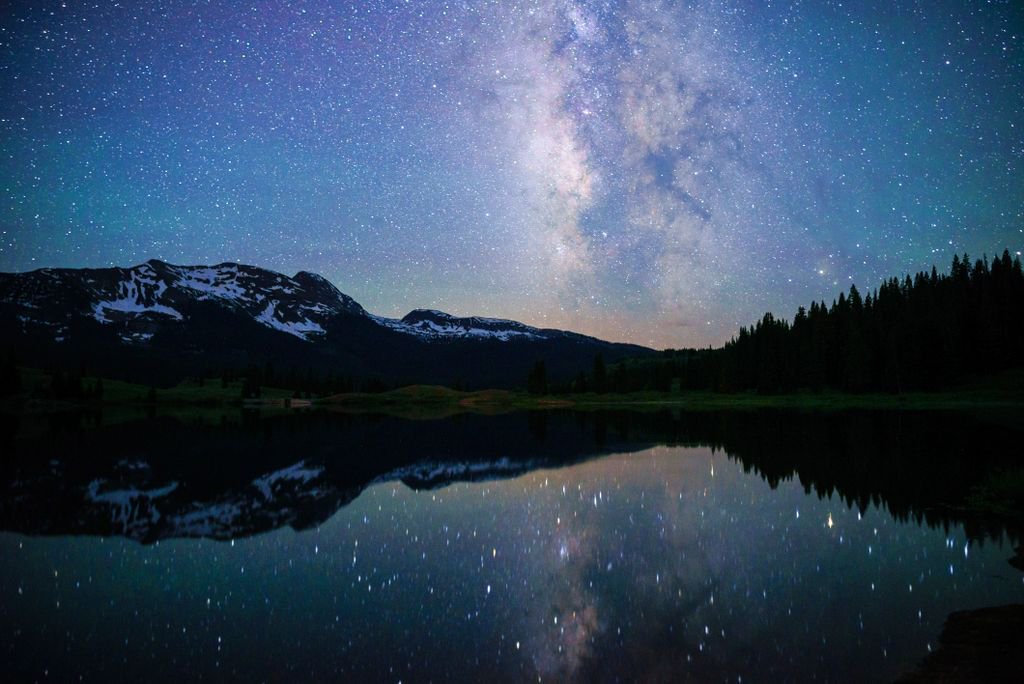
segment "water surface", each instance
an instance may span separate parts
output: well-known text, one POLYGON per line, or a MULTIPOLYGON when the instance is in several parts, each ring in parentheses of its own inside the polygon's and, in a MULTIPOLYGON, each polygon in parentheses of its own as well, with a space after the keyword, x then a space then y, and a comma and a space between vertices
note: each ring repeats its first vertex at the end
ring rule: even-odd
MULTIPOLYGON (((596 417, 553 416, 543 428, 509 417, 401 428, 442 434, 441 444, 405 444, 406 459, 378 454, 378 467, 346 480, 353 458, 374 462, 374 453, 312 455, 301 434, 320 444, 322 421, 256 431, 273 458, 258 450, 254 470, 203 493, 184 452, 173 469, 157 448, 108 442, 112 455, 98 472, 51 457, 44 462, 53 478, 81 484, 81 503, 52 514, 28 481, 49 482, 38 462, 47 450, 24 444, 9 477, 4 509, 5 533, 0 534, 0 626, 5 658, 17 679, 343 679, 351 681, 667 681, 890 680, 930 652, 950 611, 1024 601, 1024 577, 1006 562, 1012 551, 1001 529, 982 533, 934 510, 914 485, 887 501, 893 482, 840 476, 832 483, 798 469, 780 477, 776 451, 793 454, 798 466, 805 448, 822 448, 807 428, 821 419, 803 417, 806 446, 790 441, 789 451, 742 418, 730 426, 746 433, 730 446, 673 445, 686 418, 668 415, 657 431, 650 424, 595 428, 596 417), (506 425, 526 436, 523 445, 488 441, 506 425), (569 443, 592 445, 560 461, 562 435, 588 434, 569 443), (281 443, 303 443, 301 453, 281 453, 281 443), (175 518, 217 523, 190 527, 170 522, 175 518), (468 451, 475 442, 488 458, 476 461, 468 451), (737 445, 757 442, 761 456, 737 445), (451 441, 468 430, 476 441, 451 441), (136 460, 122 457, 133 446, 136 460)), ((902 443, 909 436, 864 432, 862 418, 832 416, 825 437, 842 436, 841 422, 882 451, 889 437, 902 443)), ((338 430, 370 445, 364 425, 348 423, 338 430)), ((372 427, 399 440, 402 431, 383 418, 372 427)), ((194 428, 191 436, 208 444, 221 428, 194 428)), ((819 454, 833 459, 843 446, 819 454)))

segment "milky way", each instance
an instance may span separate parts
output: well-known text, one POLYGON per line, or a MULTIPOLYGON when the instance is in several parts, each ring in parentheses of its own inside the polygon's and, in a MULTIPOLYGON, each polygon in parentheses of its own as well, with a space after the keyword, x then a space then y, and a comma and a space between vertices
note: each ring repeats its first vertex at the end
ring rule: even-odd
POLYGON ((246 262, 282 271, 317 270, 376 314, 399 315, 416 306, 504 317, 655 346, 717 345, 768 309, 784 317, 812 299, 831 299, 854 282, 867 289, 889 274, 948 264, 953 254, 1024 250, 1024 50, 1024 7, 1017 3, 878 3, 579 2, 540 0, 525 3, 309 2, 230 4, 187 2, 14 5, 0 19, 0 270, 133 264, 155 257, 179 263, 246 262))

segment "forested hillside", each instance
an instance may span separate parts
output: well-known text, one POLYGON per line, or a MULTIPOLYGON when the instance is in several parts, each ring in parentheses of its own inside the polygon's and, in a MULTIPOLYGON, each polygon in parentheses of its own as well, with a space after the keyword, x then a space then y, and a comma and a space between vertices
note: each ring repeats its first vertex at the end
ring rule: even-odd
MULTIPOLYGON (((637 360, 605 367, 604 359, 596 359, 591 374, 579 376, 568 391, 698 390, 779 392, 828 389, 848 392, 930 390, 945 388, 968 375, 993 373, 1024 363, 1024 276, 1020 260, 1005 250, 998 259, 979 258, 972 265, 967 255, 954 257, 949 274, 939 274, 936 269, 901 278, 893 277, 865 295, 853 286, 830 304, 814 301, 809 308, 800 307, 792 321, 776 318, 769 312, 719 349, 666 350, 657 359, 637 360)), ((531 388, 539 388, 536 367, 530 381, 531 388)))

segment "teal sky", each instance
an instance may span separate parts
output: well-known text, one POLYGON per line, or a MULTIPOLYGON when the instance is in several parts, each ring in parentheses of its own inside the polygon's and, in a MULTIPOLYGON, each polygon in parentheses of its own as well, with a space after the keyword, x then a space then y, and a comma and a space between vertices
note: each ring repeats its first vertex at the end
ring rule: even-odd
POLYGON ((154 257, 178 263, 246 262, 291 274, 302 269, 320 272, 375 313, 398 316, 417 306, 509 318, 655 346, 717 345, 767 310, 786 317, 812 299, 831 299, 854 282, 864 290, 893 274, 949 264, 953 254, 1024 250, 1024 93, 1023 8, 1018 2, 937 3, 583 2, 536 0, 532 2, 274 3, 232 7, 186 2, 42 6, 14 3, 0 22, 0 270, 135 264, 154 257))

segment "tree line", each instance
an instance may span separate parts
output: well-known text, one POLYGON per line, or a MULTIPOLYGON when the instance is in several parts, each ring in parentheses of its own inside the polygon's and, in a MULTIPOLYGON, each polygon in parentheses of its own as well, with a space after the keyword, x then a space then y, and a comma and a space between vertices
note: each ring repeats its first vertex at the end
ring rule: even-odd
POLYGON ((769 312, 753 325, 744 328, 721 348, 665 350, 658 358, 630 360, 606 368, 602 358, 596 358, 592 372, 567 383, 548 383, 540 361, 529 375, 529 391, 609 392, 690 390, 773 393, 825 389, 848 392, 895 392, 943 389, 967 376, 992 373, 1024 364, 1024 278, 1020 259, 1004 251, 999 258, 970 260, 967 254, 954 256, 949 274, 940 274, 935 270, 889 279, 864 296, 855 285, 831 303, 813 301, 809 308, 800 307, 792 321, 776 318, 769 312))

